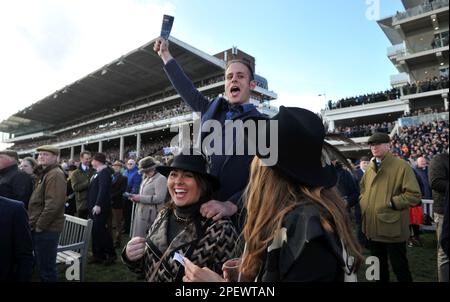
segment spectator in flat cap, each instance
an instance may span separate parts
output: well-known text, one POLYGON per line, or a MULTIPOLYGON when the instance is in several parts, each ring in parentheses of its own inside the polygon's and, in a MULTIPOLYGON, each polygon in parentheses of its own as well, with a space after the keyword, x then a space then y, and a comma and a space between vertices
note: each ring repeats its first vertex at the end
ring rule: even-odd
POLYGON ((14 151, 9 150, 0 151, 0 196, 23 202, 25 208, 28 208, 28 203, 33 190, 33 182, 31 176, 20 170, 18 166, 18 154, 14 151))
POLYGON ((0 155, 6 155, 10 157, 15 159, 17 163, 19 160, 18 153, 16 151, 10 150, 2 150, 1 152, 0 150, 0 155))
POLYGON ((159 163, 155 161, 153 157, 148 156, 139 161, 139 170, 142 175, 142 182, 141 182, 139 194, 135 194, 131 195, 130 200, 134 202, 134 209, 132 223, 132 237, 145 237, 150 227, 164 204, 167 193, 167 178, 163 175, 157 172, 155 169, 159 163))
POLYGON ((36 150, 37 152, 44 151, 52 153, 57 156, 59 156, 59 150, 56 146, 50 145, 45 145, 38 147, 36 150))
POLYGON ((390 151, 390 139, 388 135, 383 133, 375 133, 368 140, 372 154, 374 158, 365 172, 360 184, 361 191, 360 202, 361 209, 364 214, 362 221, 364 233, 369 241, 369 247, 372 255, 378 257, 380 264, 380 281, 389 282, 389 273, 388 258, 399 282, 411 282, 412 278, 409 268, 406 252, 406 242, 410 237, 409 222, 409 208, 418 205, 421 200, 420 188, 412 168, 403 160, 395 157, 390 151))
POLYGON ((119 161, 115 161, 112 165, 114 172, 112 178, 111 200, 112 202, 112 230, 111 228, 114 245, 115 247, 119 247, 121 242, 121 236, 123 224, 123 195, 126 191, 128 182, 127 177, 122 175, 122 171, 124 164, 119 161))
POLYGON ((38 163, 43 169, 36 186, 31 197, 28 210, 32 235, 36 263, 38 268, 41 281, 48 282, 57 282, 56 258, 59 236, 63 229, 65 217, 64 216, 67 184, 64 172, 58 164, 58 149, 51 146, 44 146, 39 148, 38 163))
POLYGON ((368 142, 369 145, 382 144, 388 143, 390 142, 390 138, 388 134, 379 132, 377 132, 372 135, 372 136, 369 137, 368 142))

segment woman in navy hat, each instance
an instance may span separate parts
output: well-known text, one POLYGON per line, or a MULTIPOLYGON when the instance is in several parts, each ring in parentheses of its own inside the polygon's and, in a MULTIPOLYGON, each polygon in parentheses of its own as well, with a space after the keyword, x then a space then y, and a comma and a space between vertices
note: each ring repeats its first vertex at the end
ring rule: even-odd
MULTIPOLYGON (((278 114, 257 131, 267 136, 275 120, 277 124, 278 142, 278 159, 276 165, 266 166, 264 155, 257 154, 252 163, 250 173, 250 181, 246 190, 246 203, 247 217, 243 232, 245 247, 239 262, 240 281, 344 281, 354 273, 362 260, 360 248, 351 231, 350 222, 346 209, 345 202, 334 187, 337 181, 336 172, 330 160, 331 152, 340 156, 337 150, 325 142, 325 130, 320 118, 308 110, 281 106, 278 114)), ((223 281, 222 277, 185 259, 186 264, 184 281, 223 281)), ((230 279, 227 269, 224 267, 224 278, 229 281, 239 281, 230 279)), ((233 263, 225 263, 229 266, 233 263)))
POLYGON ((219 181, 213 176, 209 174, 209 166, 203 155, 191 149, 183 151, 175 157, 170 166, 157 166, 155 170, 167 177, 167 186, 171 199, 167 206, 159 213, 148 233, 146 238, 140 237, 134 237, 128 243, 121 257, 131 270, 137 273, 144 273, 147 281, 181 281, 184 274, 184 267, 181 263, 183 255, 187 257, 194 263, 220 273, 223 262, 232 257, 237 237, 236 231, 229 219, 222 219, 215 221, 202 217, 200 213, 201 205, 211 199, 212 193, 220 187, 219 181))

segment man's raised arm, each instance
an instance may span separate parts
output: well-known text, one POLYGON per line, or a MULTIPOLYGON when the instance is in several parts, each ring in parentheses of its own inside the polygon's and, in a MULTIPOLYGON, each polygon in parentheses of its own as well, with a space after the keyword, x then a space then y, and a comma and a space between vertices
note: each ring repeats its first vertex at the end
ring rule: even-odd
POLYGON ((208 99, 203 96, 195 87, 190 79, 186 75, 178 64, 174 59, 170 53, 169 48, 169 41, 158 37, 154 45, 154 50, 160 56, 164 63, 164 69, 167 75, 173 86, 177 91, 185 102, 195 111, 198 112, 205 113, 209 105, 208 99))

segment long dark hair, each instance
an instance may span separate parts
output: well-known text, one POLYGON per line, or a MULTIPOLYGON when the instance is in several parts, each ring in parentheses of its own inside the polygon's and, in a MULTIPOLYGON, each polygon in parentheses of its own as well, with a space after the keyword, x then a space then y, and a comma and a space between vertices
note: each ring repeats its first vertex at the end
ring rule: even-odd
POLYGON ((323 228, 327 231, 337 233, 337 237, 342 240, 349 253, 356 258, 355 269, 359 266, 363 258, 360 248, 351 231, 350 222, 345 206, 345 202, 333 188, 326 188, 320 187, 310 188, 300 185, 296 185, 284 177, 275 170, 261 164, 260 160, 255 156, 251 165, 250 182, 245 191, 247 215, 247 219, 243 231, 246 248, 243 255, 240 270, 246 280, 254 279, 261 267, 267 247, 273 239, 277 230, 281 228, 284 216, 307 199, 319 205, 321 211, 320 218, 323 228))

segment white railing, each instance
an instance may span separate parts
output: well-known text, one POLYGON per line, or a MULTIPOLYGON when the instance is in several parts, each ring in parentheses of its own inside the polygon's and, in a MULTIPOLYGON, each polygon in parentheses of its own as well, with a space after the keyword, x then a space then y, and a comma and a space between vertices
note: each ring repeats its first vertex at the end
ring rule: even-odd
POLYGON ((408 51, 404 42, 402 42, 402 43, 391 46, 387 48, 387 56, 389 57, 396 56, 401 55, 399 56, 404 56, 408 54, 408 51))
POLYGON ((402 72, 404 73, 395 74, 390 76, 390 82, 392 86, 396 87, 405 85, 410 82, 410 77, 408 73, 402 72))
MULTIPOLYGON (((422 209, 423 207, 424 219, 427 215, 428 216, 431 218, 431 225, 427 224, 425 224, 421 225, 421 229, 424 230, 436 231, 436 226, 433 219, 433 213, 434 215, 433 206, 433 200, 429 199, 422 199, 422 209)), ((427 222, 425 221, 424 221, 425 223, 427 222)))
POLYGON ((417 116, 405 117, 398 119, 399 126, 401 127, 418 126, 422 124, 423 123, 429 123, 442 120, 444 121, 448 121, 449 119, 449 112, 441 112, 439 113, 434 113, 421 115, 417 116))

